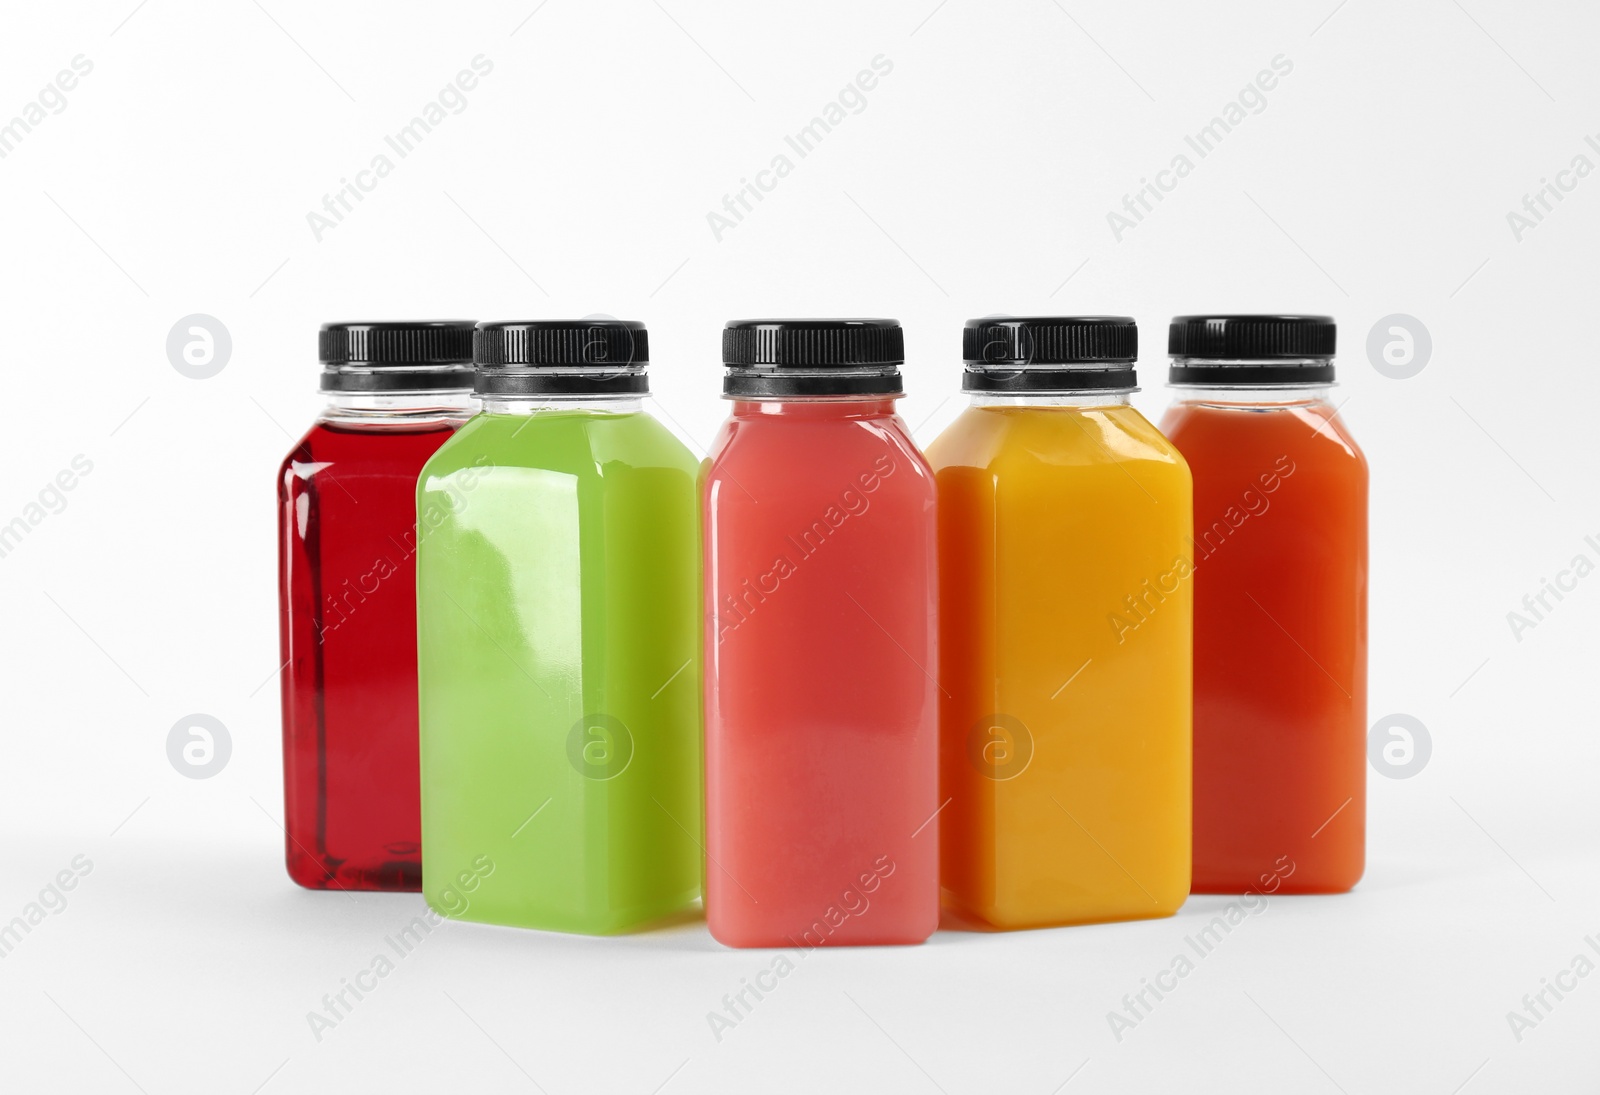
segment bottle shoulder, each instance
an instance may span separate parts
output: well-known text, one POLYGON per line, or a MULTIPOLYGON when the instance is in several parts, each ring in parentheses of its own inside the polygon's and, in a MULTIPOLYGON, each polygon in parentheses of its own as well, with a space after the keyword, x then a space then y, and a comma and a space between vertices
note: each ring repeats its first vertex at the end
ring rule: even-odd
POLYGON ((1162 428, 1192 461, 1212 461, 1223 458, 1233 461, 1254 457, 1274 456, 1286 453, 1303 462, 1353 466, 1361 477, 1366 474, 1368 460, 1336 406, 1320 400, 1308 403, 1274 407, 1242 407, 1181 403, 1173 405, 1162 418, 1162 428))
POLYGON ((658 420, 646 413, 600 413, 564 412, 526 415, 479 414, 471 419, 432 456, 423 474, 440 475, 467 468, 511 467, 557 471, 581 476, 602 474, 615 464, 635 468, 666 468, 694 475, 699 464, 686 446, 658 420))
POLYGON ((903 467, 914 472, 912 479, 930 479, 932 470, 898 414, 851 417, 800 419, 731 417, 720 427, 704 466, 707 479, 733 478, 743 482, 752 480, 777 481, 817 477, 850 478, 859 473, 871 472, 875 466, 903 467))
POLYGON ((319 418, 294 445, 278 466, 280 491, 290 489, 294 483, 311 481, 321 476, 394 478, 413 478, 437 449, 449 439, 459 423, 440 420, 429 424, 388 425, 382 428, 359 427, 351 428, 319 418))
POLYGON ((1083 466, 1141 462, 1168 465, 1187 473, 1187 462, 1177 447, 1138 410, 1125 404, 1106 406, 976 406, 967 408, 929 445, 928 458, 936 472, 949 467, 980 468, 995 472, 1028 466, 1083 466))

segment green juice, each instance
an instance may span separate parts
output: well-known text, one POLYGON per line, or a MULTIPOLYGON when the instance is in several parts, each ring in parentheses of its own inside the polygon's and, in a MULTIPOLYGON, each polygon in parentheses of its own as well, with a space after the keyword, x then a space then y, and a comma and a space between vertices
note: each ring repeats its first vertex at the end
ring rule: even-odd
POLYGON ((424 895, 432 907, 452 918, 599 935, 634 929, 689 907, 701 892, 701 651, 697 462, 686 448, 633 400, 576 401, 526 413, 483 413, 459 430, 424 466, 418 484, 417 596, 424 895))

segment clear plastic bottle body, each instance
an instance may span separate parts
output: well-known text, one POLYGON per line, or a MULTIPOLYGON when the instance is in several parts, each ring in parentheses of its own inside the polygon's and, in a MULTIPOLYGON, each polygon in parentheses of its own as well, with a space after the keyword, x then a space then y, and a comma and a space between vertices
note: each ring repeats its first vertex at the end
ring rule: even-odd
POLYGON ((868 396, 737 399, 713 447, 702 478, 705 561, 707 918, 714 937, 729 945, 768 947, 921 943, 938 926, 936 495, 930 471, 887 395, 868 396))
POLYGON ((430 460, 417 483, 416 504, 422 531, 417 583, 425 898, 449 917, 591 935, 629 931, 686 911, 700 894, 700 630, 696 459, 643 406, 639 397, 497 397, 430 460))
POLYGON ((1354 886, 1364 871, 1366 756, 1368 467, 1330 399, 1331 384, 1178 388, 1162 427, 1189 462, 1195 480, 1195 887, 1196 892, 1342 892, 1354 886))
POLYGON ((307 888, 415 890, 420 886, 420 833, 417 804, 414 566, 415 543, 414 482, 424 462, 473 412, 470 392, 451 390, 386 394, 330 393, 327 409, 280 466, 279 479, 279 572, 286 848, 290 877, 307 888))
POLYGON ((947 904, 962 918, 1006 929, 1171 915, 1189 894, 1190 692, 1192 582, 1187 561, 1192 489, 1185 461, 1119 391, 975 395, 969 408, 928 448, 939 491, 943 691, 941 800, 945 799, 942 880, 947 904))

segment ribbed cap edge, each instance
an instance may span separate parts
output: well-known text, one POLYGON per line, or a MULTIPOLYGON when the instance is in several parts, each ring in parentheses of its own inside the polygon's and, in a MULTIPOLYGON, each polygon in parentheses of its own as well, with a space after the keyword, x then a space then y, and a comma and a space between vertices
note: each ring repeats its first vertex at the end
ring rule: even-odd
POLYGON ((1168 352, 1171 356, 1228 360, 1263 360, 1325 358, 1335 355, 1337 326, 1332 317, 1315 315, 1189 315, 1174 317, 1169 327, 1168 352))

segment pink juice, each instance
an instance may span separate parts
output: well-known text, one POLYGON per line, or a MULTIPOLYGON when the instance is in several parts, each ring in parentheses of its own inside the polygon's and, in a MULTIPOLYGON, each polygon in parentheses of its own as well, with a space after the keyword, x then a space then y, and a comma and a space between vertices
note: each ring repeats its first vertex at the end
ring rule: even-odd
MULTIPOLYGON (((868 362, 881 376, 790 378, 781 363, 786 344, 773 338, 764 353, 781 361, 750 363, 763 349, 746 345, 729 365, 733 411, 715 443, 704 478, 706 565, 706 908, 710 929, 718 940, 733 946, 801 946, 922 942, 938 920, 936 577, 935 489, 930 471, 896 412, 900 331, 896 325, 864 328, 889 362, 868 362)), ((791 356, 828 359, 807 326, 786 345, 791 356)))

